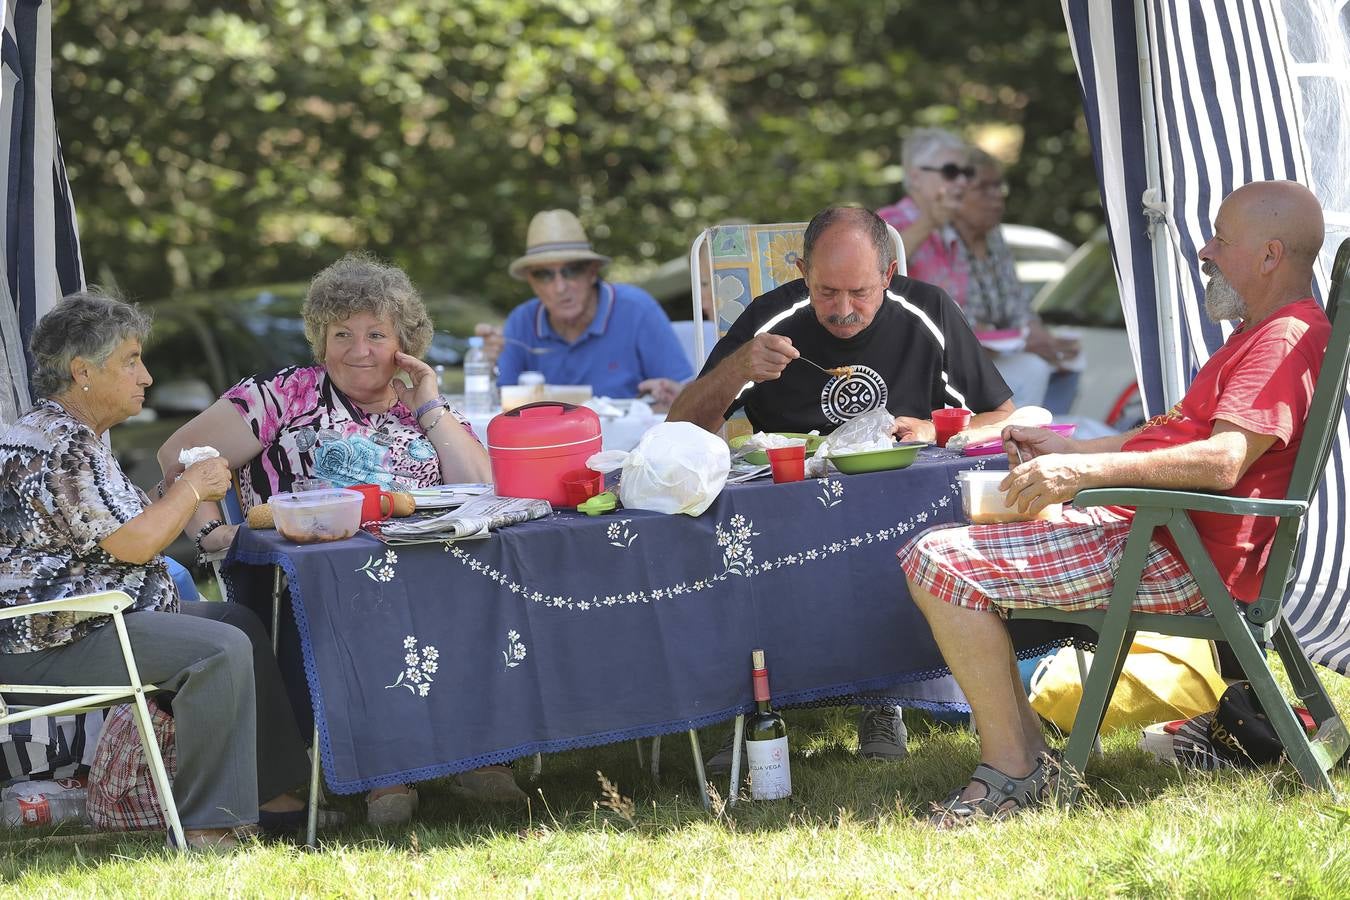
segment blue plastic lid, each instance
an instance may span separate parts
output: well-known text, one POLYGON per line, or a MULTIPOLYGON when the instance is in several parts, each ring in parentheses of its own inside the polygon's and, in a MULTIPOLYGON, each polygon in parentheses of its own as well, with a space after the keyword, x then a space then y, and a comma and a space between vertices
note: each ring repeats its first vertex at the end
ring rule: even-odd
POLYGON ((475 335, 468 338, 468 346, 472 348, 482 348, 484 340, 482 336, 475 335))

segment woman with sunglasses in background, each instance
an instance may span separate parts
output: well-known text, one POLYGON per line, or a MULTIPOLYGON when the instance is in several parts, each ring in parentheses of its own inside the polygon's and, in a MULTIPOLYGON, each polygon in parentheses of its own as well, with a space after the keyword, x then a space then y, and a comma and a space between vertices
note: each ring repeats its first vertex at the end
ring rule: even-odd
POLYGON ((959 137, 943 129, 925 128, 912 131, 905 139, 901 152, 907 195, 897 203, 877 210, 878 215, 898 230, 905 246, 908 276, 941 287, 961 306, 964 301, 969 273, 965 259, 959 251, 959 238, 954 227, 954 217, 975 174, 969 160, 970 148, 959 137))
POLYGON ((611 260, 593 250, 579 219, 568 210, 546 210, 534 216, 528 228, 526 252, 509 266, 511 276, 528 282, 537 295, 511 311, 502 330, 482 323, 476 332, 485 338, 484 347, 490 357, 495 356, 501 385, 516 385, 521 371, 540 371, 549 384, 590 384, 596 397, 630 398, 650 394, 658 407, 668 407, 693 371, 667 316, 652 296, 636 286, 609 283, 600 278, 600 269, 611 260))

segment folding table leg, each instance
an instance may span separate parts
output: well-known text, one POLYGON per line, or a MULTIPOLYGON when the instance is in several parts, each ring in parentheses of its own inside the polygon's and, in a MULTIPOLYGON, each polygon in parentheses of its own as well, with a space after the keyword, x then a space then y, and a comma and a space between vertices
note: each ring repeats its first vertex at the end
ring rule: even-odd
POLYGON ((306 836, 306 847, 316 848, 317 818, 320 789, 320 775, 321 767, 319 758, 320 748, 317 720, 314 727, 311 757, 311 772, 306 836))
POLYGON ((279 626, 283 571, 278 564, 274 569, 274 576, 272 600, 272 643, 275 657, 279 650, 279 626))
POLYGON ((636 738, 634 743, 639 769, 647 768, 644 758, 645 755, 641 738, 636 738))
POLYGON ((689 734, 696 772, 702 801, 705 811, 711 811, 712 805, 710 796, 708 792, 708 787, 698 734, 696 729, 690 729, 689 734))
POLYGON ((659 734, 652 739, 651 759, 650 770, 653 782, 659 782, 660 778, 660 754, 662 737, 659 734))
POLYGON ((741 713, 736 717, 734 727, 729 791, 727 804, 734 806, 738 798, 740 778, 742 741, 744 733, 745 715, 741 713))

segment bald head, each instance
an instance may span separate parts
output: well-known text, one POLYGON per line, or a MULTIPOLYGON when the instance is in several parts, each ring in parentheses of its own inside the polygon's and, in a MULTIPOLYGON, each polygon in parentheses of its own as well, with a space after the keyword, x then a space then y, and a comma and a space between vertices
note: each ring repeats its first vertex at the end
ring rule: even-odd
POLYGON ((1201 250, 1200 257, 1210 281, 1206 288, 1206 307, 1212 318, 1259 321, 1281 306, 1311 295, 1313 265, 1321 249, 1324 236, 1323 214, 1317 199, 1306 187, 1288 180, 1248 183, 1226 196, 1214 221, 1214 236, 1201 250))
POLYGON ((1236 214, 1256 233, 1251 235, 1259 240, 1280 241, 1290 262, 1310 267, 1322 248, 1325 233, 1322 209, 1315 195, 1300 183, 1289 181, 1267 181, 1248 184, 1233 191, 1224 201, 1224 207, 1232 205, 1236 214))

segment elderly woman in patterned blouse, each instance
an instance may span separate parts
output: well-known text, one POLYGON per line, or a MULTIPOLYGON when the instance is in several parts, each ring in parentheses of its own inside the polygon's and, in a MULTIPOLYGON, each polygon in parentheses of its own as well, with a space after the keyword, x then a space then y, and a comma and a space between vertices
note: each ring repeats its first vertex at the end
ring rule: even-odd
MULTIPOLYGON (((241 501, 245 511, 303 478, 317 478, 339 487, 370 483, 391 490, 491 480, 488 456, 463 417, 441 397, 436 373, 420 357, 428 349, 434 330, 420 295, 402 270, 354 253, 323 270, 312 281, 301 313, 317 365, 295 366, 242 380, 213 405, 177 431, 160 450, 159 459, 169 481, 177 474, 179 451, 195 445, 213 445, 239 473, 241 501)), ((526 796, 515 785, 508 766, 492 766, 455 776, 456 792, 480 800, 519 802, 526 796)), ((394 824, 409 819, 417 803, 416 792, 404 787, 379 788, 367 798, 371 824, 394 824)), ((203 504, 186 529, 203 551, 228 548, 237 526, 222 525, 217 504, 203 504)))
MULTIPOLYGON (((140 353, 151 322, 138 308, 92 291, 64 298, 38 324, 31 337, 37 404, 0 435, 0 605, 16 606, 106 590, 124 590, 135 602, 125 619, 141 676, 174 694, 178 767, 173 789, 190 846, 233 846, 232 828, 257 821, 265 828, 300 824, 304 804, 287 791, 304 783, 310 766, 265 632, 254 614, 237 604, 181 601, 161 554, 202 503, 218 501, 230 483, 224 459, 208 459, 194 464, 154 503, 125 476, 103 438, 107 429, 140 411, 151 379, 140 353)), ((105 616, 82 620, 74 613, 17 618, 0 624, 0 680, 21 683, 96 683, 125 675, 118 639, 105 616)))

